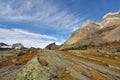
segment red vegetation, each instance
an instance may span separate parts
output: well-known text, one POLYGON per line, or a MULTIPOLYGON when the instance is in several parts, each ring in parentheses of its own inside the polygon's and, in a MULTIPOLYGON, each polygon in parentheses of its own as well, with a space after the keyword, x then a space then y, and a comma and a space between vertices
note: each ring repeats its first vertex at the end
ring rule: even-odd
POLYGON ((39 54, 39 51, 35 49, 34 50, 33 49, 31 54, 31 51, 31 50, 25 53, 24 55, 20 56, 11 56, 7 57, 4 59, 2 60, 4 61, 0 62, 0 68, 12 65, 24 65, 25 64, 31 59, 39 54), (15 62, 12 60, 17 60, 15 62))
POLYGON ((55 73, 57 73, 57 77, 61 79, 59 80, 77 80, 77 78, 76 78, 71 75, 67 73, 66 72, 66 68, 64 67, 60 68, 57 68, 57 72, 55 73))

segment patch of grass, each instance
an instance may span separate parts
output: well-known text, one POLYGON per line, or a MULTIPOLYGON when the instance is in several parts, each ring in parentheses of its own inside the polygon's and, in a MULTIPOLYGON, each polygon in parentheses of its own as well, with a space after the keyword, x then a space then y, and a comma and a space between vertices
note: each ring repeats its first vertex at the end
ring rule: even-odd
POLYGON ((33 50, 33 53, 28 52, 21 56, 9 56, 5 58, 1 63, 0 61, 0 68, 12 65, 24 65, 25 64, 31 59, 39 54, 38 50, 33 50), (16 62, 11 61, 15 59, 19 60, 16 62))
POLYGON ((90 59, 88 57, 84 57, 76 55, 72 53, 65 51, 64 50, 64 54, 62 55, 64 55, 71 58, 80 60, 84 60, 92 62, 100 65, 107 66, 108 68, 109 64, 96 60, 90 59))
POLYGON ((89 77, 85 71, 83 70, 78 66, 74 64, 70 64, 70 67, 74 70, 80 73, 85 76, 89 77))
POLYGON ((100 74, 95 70, 91 69, 93 70, 90 70, 92 76, 92 80, 109 80, 109 79, 100 74))
POLYGON ((57 72, 55 73, 57 73, 57 77, 61 80, 77 80, 77 78, 76 78, 71 75, 67 73, 66 72, 66 68, 62 67, 64 68, 57 68, 57 72))
POLYGON ((88 60, 90 61, 103 66, 107 66, 108 68, 109 64, 108 64, 100 61, 89 59, 88 60))
POLYGON ((115 68, 111 68, 113 71, 118 72, 120 73, 120 70, 119 70, 115 68))
POLYGON ((118 61, 120 60, 120 56, 116 55, 109 54, 95 53, 82 53, 81 55, 85 57, 85 58, 89 57, 87 58, 91 60, 89 61, 92 61, 96 63, 101 65, 106 66, 108 67, 109 65, 118 66, 119 68, 120 64, 118 61))
POLYGON ((87 50, 89 48, 94 47, 94 45, 81 45, 83 46, 75 47, 74 47, 63 49, 63 51, 70 50, 87 50))

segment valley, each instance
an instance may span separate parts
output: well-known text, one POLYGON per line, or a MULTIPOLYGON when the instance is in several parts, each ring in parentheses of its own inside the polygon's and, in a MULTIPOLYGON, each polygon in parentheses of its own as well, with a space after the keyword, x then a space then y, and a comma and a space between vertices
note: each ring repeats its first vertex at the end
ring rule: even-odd
POLYGON ((120 61, 120 56, 116 55, 112 55, 100 53, 92 52, 88 50, 70 50, 66 51, 52 50, 30 50, 34 53, 30 53, 28 52, 24 55, 23 55, 16 57, 14 56, 8 57, 2 62, 4 63, 0 63, 0 67, 5 67, 0 69, 0 76, 1 80, 9 79, 10 80, 31 80, 35 79, 36 80, 36 77, 41 76, 43 76, 43 78, 42 77, 38 80, 45 80, 44 78, 48 78, 54 80, 119 80, 120 78, 120 64, 119 59, 120 61), (9 76, 14 74, 10 72, 15 72, 17 73, 14 75, 18 77, 12 77, 12 78, 9 76), (44 70, 46 72, 41 72, 39 75, 38 72, 40 70, 44 70), (38 71, 33 69, 37 69, 38 67, 35 65, 39 65, 39 69, 40 68, 38 71), (17 59, 19 60, 14 63, 13 64, 13 60, 17 59), (33 71, 31 71, 32 69, 35 74, 30 73, 33 71), (12 70, 16 69, 15 70, 15 71, 12 70), (29 67, 28 66, 32 65, 29 67), (27 66, 28 68, 26 68, 27 66), (23 73, 24 71, 24 75, 23 73), (27 76, 28 75, 30 76, 27 76))
MULTIPOLYGON (((25 47, 20 43, 13 44, 9 45, 4 43, 0 43, 0 80, 120 80, 120 11, 112 13, 108 13, 104 16, 100 22, 94 22, 90 20, 87 20, 79 29, 75 30, 68 40, 67 40, 63 43, 59 45, 58 46, 55 42, 47 45, 46 47, 42 48, 29 47, 29 48, 25 47)), ((38 38, 39 36, 41 40, 43 37, 43 43, 41 42, 40 46, 44 46, 41 44, 47 44, 45 43, 49 41, 44 41, 44 37, 49 38, 50 38, 50 43, 53 37, 50 37, 45 35, 41 38, 41 35, 31 33, 22 31, 19 32, 22 32, 21 37, 28 37, 29 40, 31 36, 35 36, 35 42, 33 43, 39 42, 38 38), (26 34, 23 36, 23 33, 26 34)), ((30 42, 26 45, 29 46, 30 42)))

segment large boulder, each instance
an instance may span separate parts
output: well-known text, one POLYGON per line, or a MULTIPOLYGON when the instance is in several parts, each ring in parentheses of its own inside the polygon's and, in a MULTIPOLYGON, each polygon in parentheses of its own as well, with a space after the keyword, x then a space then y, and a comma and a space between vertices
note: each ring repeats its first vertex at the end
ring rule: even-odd
POLYGON ((25 54, 25 52, 21 51, 17 53, 17 56, 21 56, 25 54))
POLYGON ((20 71, 17 75, 16 78, 16 80, 49 80, 50 78, 50 74, 48 70, 43 66, 40 64, 37 57, 34 58, 25 65, 20 71))

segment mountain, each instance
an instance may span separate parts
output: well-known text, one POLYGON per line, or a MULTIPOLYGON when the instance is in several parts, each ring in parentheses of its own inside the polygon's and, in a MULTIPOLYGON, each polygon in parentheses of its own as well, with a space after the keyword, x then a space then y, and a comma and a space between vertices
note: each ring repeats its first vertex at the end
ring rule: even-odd
POLYGON ((21 49, 25 47, 20 43, 15 43, 17 44, 13 44, 12 47, 12 48, 17 49, 21 49))
MULTIPOLYGON (((13 44, 12 47, 15 49, 9 50, 5 50, 1 51, 0 56, 0 80, 120 80, 120 29, 120 15, 119 11, 114 13, 109 13, 104 16, 101 22, 94 22, 90 20, 87 20, 79 29, 74 32, 71 36, 64 44, 60 45, 56 45, 56 43, 52 43, 47 46, 43 51, 43 49, 29 48, 24 48, 22 44, 20 43, 13 44), (55 50, 59 48, 63 50, 55 50), (21 51, 19 48, 23 48, 21 51)), ((6 44, 1 43, 2 47, 6 44)))
POLYGON ((13 49, 11 48, 16 49, 21 49, 25 47, 20 43, 17 43, 10 45, 4 43, 0 43, 0 48, 9 48, 13 49))
POLYGON ((8 45, 4 43, 0 43, 0 46, 8 46, 8 45))
POLYGON ((80 27, 82 28, 80 28, 73 33, 69 39, 65 42, 61 48, 66 48, 70 46, 75 43, 76 43, 80 40, 84 38, 90 33, 94 32, 99 29, 98 26, 99 25, 90 20, 88 20, 80 27))
POLYGON ((56 45, 56 43, 52 43, 48 45, 44 48, 50 50, 54 50, 59 48, 59 45, 56 45))
POLYGON ((5 43, 0 43, 0 48, 2 49, 11 48, 11 46, 5 43))
MULTIPOLYGON (((83 47, 88 47, 99 46, 107 43, 108 44, 115 43, 116 41, 119 45, 120 44, 120 11, 113 13, 109 13, 104 16, 101 22, 94 22, 90 20, 88 20, 78 29, 74 32, 68 40, 64 43, 60 49, 77 49, 83 47)), ((119 49, 120 47, 120 46, 118 46, 117 49, 119 49)), ((111 48, 117 47, 115 46, 111 48)))

